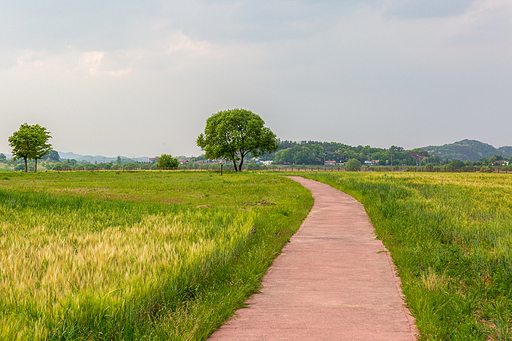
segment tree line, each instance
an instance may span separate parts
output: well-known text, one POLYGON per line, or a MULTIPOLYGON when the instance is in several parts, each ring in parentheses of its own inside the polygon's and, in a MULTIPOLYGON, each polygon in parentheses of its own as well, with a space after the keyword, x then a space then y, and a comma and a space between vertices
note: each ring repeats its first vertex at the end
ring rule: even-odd
POLYGON ((303 141, 297 142, 285 140, 286 141, 279 141, 279 150, 274 154, 273 162, 277 164, 306 165, 322 165, 329 160, 338 163, 345 163, 352 159, 358 160, 361 164, 367 161, 375 161, 380 165, 419 165, 422 159, 428 156, 427 152, 420 149, 416 149, 408 151, 401 147, 393 146, 387 149, 368 146, 352 146, 341 143, 335 142, 303 141))
MULTIPOLYGON (((218 112, 207 119, 205 130, 198 137, 196 143, 206 153, 198 158, 231 160, 236 171, 241 171, 246 159, 255 158, 262 160, 272 160, 274 164, 291 165, 323 165, 328 161, 347 165, 351 169, 356 169, 366 162, 381 166, 424 166, 428 168, 444 166, 452 168, 505 165, 512 161, 500 155, 481 159, 476 162, 445 159, 444 160, 421 149, 406 150, 402 147, 378 148, 367 145, 352 146, 337 142, 303 141, 298 142, 286 140, 282 141, 268 128, 264 126, 264 122, 259 115, 244 109, 233 109, 218 112)), ((53 164, 46 164, 46 169, 69 169, 73 168, 88 169, 153 168, 175 168, 179 166, 177 159, 168 154, 161 154, 156 164, 131 163, 122 165, 118 157, 117 163, 79 163, 71 161, 61 162, 58 154, 48 142, 51 134, 43 126, 24 124, 8 139, 13 151, 14 160, 23 160, 25 173, 29 168, 29 160, 34 160, 34 170, 37 171, 37 161, 44 158, 57 162, 53 164)), ((5 155, 0 154, 0 161, 5 161, 5 155)))

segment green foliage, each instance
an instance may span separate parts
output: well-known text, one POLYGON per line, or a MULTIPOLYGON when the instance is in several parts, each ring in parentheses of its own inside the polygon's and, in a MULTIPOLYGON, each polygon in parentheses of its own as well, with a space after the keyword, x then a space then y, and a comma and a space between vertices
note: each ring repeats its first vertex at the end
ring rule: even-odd
POLYGON ((43 160, 49 160, 57 162, 60 162, 60 156, 58 152, 54 150, 50 150, 49 153, 42 157, 43 160))
POLYGON ((464 161, 469 160, 474 162, 484 158, 490 158, 498 154, 508 158, 512 156, 512 147, 504 147, 496 148, 488 144, 479 141, 466 139, 466 140, 459 141, 451 144, 446 144, 442 146, 430 146, 422 148, 430 153, 430 154, 438 156, 442 159, 448 158, 452 160, 457 159, 464 161))
POLYGON ((359 171, 361 167, 361 163, 356 159, 351 159, 347 162, 346 166, 346 170, 351 171, 359 171))
POLYGON ((231 316, 259 286, 261 278, 290 236, 297 230, 313 203, 310 193, 298 184, 286 178, 267 174, 242 173, 225 175, 204 172, 103 172, 13 174, 0 179, 0 225, 2 229, 0 264, 10 264, 2 269, 0 287, 0 340, 203 340, 231 316), (246 205, 252 203, 270 202, 274 205, 246 205))
POLYGON ((458 169, 466 167, 465 166, 465 164, 460 160, 457 159, 452 161, 447 165, 450 168, 458 169))
POLYGON ((268 128, 264 126, 264 122, 260 116, 248 110, 242 109, 232 109, 218 112, 207 119, 205 131, 198 136, 197 140, 197 144, 201 149, 205 151, 205 157, 211 159, 224 158, 232 161, 236 171, 241 171, 245 157, 250 153, 254 157, 258 157, 267 153, 271 153, 278 149, 277 139, 274 133, 268 128))
POLYGON ((400 277, 407 304, 416 320, 420 333, 420 340, 509 340, 512 326, 512 210, 512 178, 507 174, 453 173, 358 173, 344 172, 340 173, 308 174, 309 178, 327 183, 352 195, 362 202, 375 227, 376 233, 390 251, 400 277))
POLYGON ((30 125, 23 123, 18 131, 14 132, 12 136, 8 140, 10 145, 13 149, 12 153, 15 158, 23 158, 25 162, 25 172, 28 172, 27 159, 34 159, 36 162, 35 171, 37 171, 37 160, 41 158, 51 150, 51 144, 48 143, 48 139, 51 138, 50 133, 46 129, 37 124, 35 125, 30 125))
MULTIPOLYGON (((14 166, 14 171, 25 171, 25 165, 22 163, 21 163, 14 166)), ((35 163, 33 162, 28 162, 27 165, 27 170, 30 171, 34 171, 35 169, 35 163)))
POLYGON ((340 143, 332 142, 302 141, 302 142, 285 141, 279 141, 279 150, 275 153, 274 164, 290 164, 323 165, 325 160, 334 160, 341 163, 348 162, 349 159, 356 159, 361 163, 367 160, 379 160, 378 165, 389 165, 392 163, 395 165, 415 165, 429 154, 421 149, 415 149, 411 151, 405 151, 402 147, 392 146, 388 149, 378 148, 367 146, 360 146, 354 147, 340 143))
POLYGON ((279 164, 311 165, 324 164, 324 149, 319 145, 311 144, 313 145, 305 145, 301 146, 297 145, 291 148, 284 149, 279 151, 275 154, 274 163, 279 164))
POLYGON ((6 156, 2 153, 0 153, 0 160, 1 162, 5 162, 6 160, 6 156))
POLYGON ((177 159, 172 157, 170 154, 162 154, 158 159, 156 166, 158 168, 176 168, 180 165, 177 159))

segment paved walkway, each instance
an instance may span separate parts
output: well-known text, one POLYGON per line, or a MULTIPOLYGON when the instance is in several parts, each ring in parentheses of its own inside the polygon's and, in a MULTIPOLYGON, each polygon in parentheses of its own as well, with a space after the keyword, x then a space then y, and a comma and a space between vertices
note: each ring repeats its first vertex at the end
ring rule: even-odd
POLYGON ((399 281, 394 274, 391 261, 387 254, 383 245, 374 235, 374 230, 361 204, 348 195, 327 185, 299 177, 290 177, 312 191, 315 201, 313 208, 298 232, 293 236, 264 278, 261 293, 255 295, 248 301, 249 307, 238 310, 235 316, 212 335, 209 340, 238 341, 275 340, 351 340, 374 340, 411 341, 416 339, 414 323, 401 297, 399 281))

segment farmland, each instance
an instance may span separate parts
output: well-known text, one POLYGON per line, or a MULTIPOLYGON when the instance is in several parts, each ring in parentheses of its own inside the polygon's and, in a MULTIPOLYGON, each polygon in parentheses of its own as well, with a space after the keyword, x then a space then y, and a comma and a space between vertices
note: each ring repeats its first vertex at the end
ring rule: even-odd
POLYGON ((291 180, 268 174, 229 174, 185 172, 109 172, 74 173, 0 174, 0 322, 0 340, 202 340, 217 327, 257 289, 261 277, 272 260, 304 219, 313 202, 309 192, 291 180))
POLYGON ((400 277, 408 305, 416 319, 422 340, 511 340, 512 319, 512 177, 503 174, 393 173, 371 173, 345 172, 341 174, 333 173, 301 173, 300 175, 329 184, 350 194, 362 202, 376 229, 376 233, 390 251, 400 277))
MULTIPOLYGON (((71 340, 202 340, 221 324, 254 291, 271 261, 304 219, 312 204, 310 193, 296 183, 277 174, 265 173, 220 174, 213 172, 115 172, 25 173, 0 173, 0 339, 71 340)), ((379 237, 390 251, 400 277, 408 306, 415 317, 423 340, 511 340, 512 318, 512 178, 507 174, 468 173, 299 172, 303 176, 329 184, 352 195, 364 204, 379 237)))

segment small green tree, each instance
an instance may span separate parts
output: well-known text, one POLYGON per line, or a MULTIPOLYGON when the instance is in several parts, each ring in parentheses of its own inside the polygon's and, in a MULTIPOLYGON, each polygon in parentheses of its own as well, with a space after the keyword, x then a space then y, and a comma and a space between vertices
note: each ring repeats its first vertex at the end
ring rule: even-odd
POLYGON ((205 151, 205 156, 210 159, 223 158, 228 159, 232 161, 237 172, 242 170, 244 159, 249 153, 254 157, 258 157, 276 151, 279 147, 275 134, 268 128, 263 126, 265 123, 260 116, 248 110, 242 109, 232 109, 218 112, 207 119, 205 130, 197 137, 197 144, 201 149, 205 151))
POLYGON ((162 154, 158 159, 156 166, 158 168, 176 168, 180 165, 177 159, 173 157, 169 154, 162 154))
POLYGON ((5 162, 6 160, 6 156, 2 153, 0 153, 0 162, 5 162))
POLYGON ((456 159, 452 161, 447 165, 449 168, 458 169, 462 168, 466 165, 460 160, 456 159))
POLYGON ((49 153, 52 149, 52 145, 48 143, 48 139, 51 138, 50 133, 44 128, 37 124, 32 126, 33 131, 34 129, 35 136, 37 136, 37 144, 35 148, 33 154, 32 152, 31 157, 35 162, 35 167, 34 171, 37 172, 37 165, 38 159, 40 159, 49 153))
POLYGON ((361 164, 359 160, 355 159, 349 159, 346 165, 346 170, 351 171, 359 171, 361 166, 361 164))
POLYGON ((12 136, 8 140, 10 145, 13 149, 12 154, 15 159, 23 159, 25 164, 25 172, 29 171, 28 170, 27 160, 30 158, 36 160, 35 171, 37 171, 37 160, 47 154, 51 149, 51 144, 48 143, 48 139, 51 138, 50 133, 45 128, 38 125, 30 125, 23 123, 18 131, 14 132, 12 136))
POLYGON ((52 150, 46 155, 41 159, 49 160, 53 161, 60 162, 60 156, 58 152, 54 150, 52 150))

